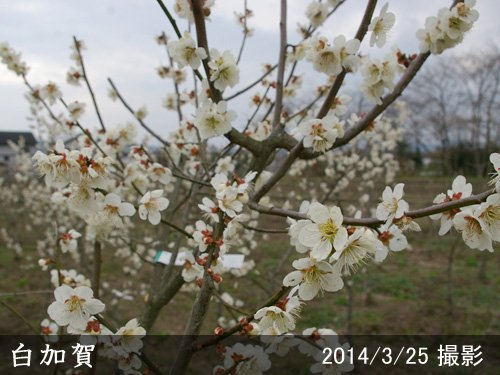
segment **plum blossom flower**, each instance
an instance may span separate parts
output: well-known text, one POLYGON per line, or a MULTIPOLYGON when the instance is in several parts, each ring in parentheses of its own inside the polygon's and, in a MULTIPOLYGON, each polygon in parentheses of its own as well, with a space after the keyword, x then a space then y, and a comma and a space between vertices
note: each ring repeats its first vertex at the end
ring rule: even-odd
POLYGON ((402 199, 404 193, 403 191, 404 187, 404 183, 400 183, 395 186, 393 191, 388 185, 384 190, 382 196, 382 201, 377 207, 376 211, 376 215, 377 219, 389 222, 395 219, 401 218, 405 212, 409 210, 409 206, 407 202, 402 199))
POLYGON ((486 229, 476 210, 477 206, 470 206, 455 215, 453 219, 453 225, 457 231, 461 232, 462 238, 466 244, 468 246, 472 249, 477 249, 481 251, 486 249, 493 253, 492 240, 489 233, 486 229))
POLYGON ((284 334, 295 329, 295 320, 299 313, 302 304, 297 296, 292 295, 295 291, 292 290, 288 297, 280 301, 274 306, 265 307, 260 309, 254 314, 254 319, 259 320, 258 324, 262 335, 279 335, 284 334))
POLYGON ((236 60, 230 51, 224 51, 221 56, 219 51, 211 48, 210 53, 211 60, 208 64, 210 71, 210 79, 214 84, 215 88, 222 91, 228 87, 232 87, 238 83, 239 79, 239 69, 236 64, 236 60))
POLYGON ((479 18, 479 13, 473 8, 475 4, 475 0, 466 0, 463 2, 459 2, 450 10, 446 8, 441 8, 438 12, 438 16, 427 17, 424 29, 417 30, 417 37, 419 40, 419 47, 421 52, 424 53, 429 51, 434 54, 440 54, 445 50, 453 47, 460 43, 463 39, 464 33, 471 29, 474 23, 479 18))
POLYGON ((486 229, 493 241, 500 242, 500 194, 496 193, 489 196, 486 201, 480 204, 475 213, 480 221, 482 225, 482 227, 486 229))
POLYGON ((317 202, 313 202, 309 207, 308 216, 311 221, 303 226, 299 233, 298 239, 301 244, 312 249, 311 256, 318 260, 326 259, 334 249, 341 249, 347 240, 348 236, 346 228, 342 226, 343 218, 340 208, 335 206, 329 208, 317 202))
POLYGON ((313 148, 314 151, 323 153, 329 150, 333 145, 336 139, 344 136, 344 122, 339 120, 335 115, 331 114, 322 119, 312 119, 300 124, 298 128, 299 133, 304 136, 303 145, 307 148, 313 148))
POLYGON ((335 38, 332 45, 328 45, 328 40, 324 37, 316 38, 312 40, 306 54, 306 58, 313 63, 313 67, 316 71, 331 75, 338 75, 342 70, 342 68, 350 69, 351 68, 355 68, 359 59, 356 55, 360 45, 360 41, 356 39, 346 41, 346 38, 342 35, 335 38))
POLYGON ((227 215, 233 219, 243 208, 243 204, 248 202, 248 192, 252 186, 251 183, 256 176, 256 172, 250 172, 242 178, 238 177, 232 182, 229 181, 226 175, 220 173, 215 175, 210 182, 216 192, 216 196, 219 209, 223 211, 227 215))
POLYGON ((197 111, 194 123, 200 134, 202 140, 217 136, 222 135, 230 131, 232 128, 231 122, 236 118, 236 113, 231 110, 227 110, 227 104, 223 100, 216 104, 209 100, 202 105, 197 111))
POLYGON ((153 163, 149 166, 148 171, 150 175, 152 181, 158 181, 164 185, 168 185, 172 180, 172 173, 170 169, 163 166, 159 163, 154 162, 156 163, 153 163))
POLYGON ((373 259, 378 262, 380 262, 384 260, 388 253, 387 249, 374 234, 371 230, 365 229, 356 229, 349 237, 347 241, 342 248, 338 249, 330 258, 330 262, 332 263, 335 270, 340 274, 345 275, 349 275, 359 266, 363 264, 368 260, 373 259))
POLYGON ((188 65, 194 69, 198 69, 203 59, 207 58, 207 55, 205 49, 201 47, 196 47, 196 44, 189 32, 185 32, 183 36, 177 41, 170 41, 168 44, 168 50, 173 60, 178 63, 180 67, 184 67, 188 65))
POLYGON ((190 282, 202 278, 204 270, 202 266, 197 263, 194 256, 192 252, 188 251, 184 251, 184 263, 182 272, 182 276, 185 282, 190 282))
POLYGON ((55 321, 60 326, 69 326, 76 329, 84 330, 90 317, 103 311, 105 306, 102 302, 97 299, 93 298, 93 290, 85 286, 80 286, 74 289, 66 285, 63 285, 55 289, 54 294, 56 300, 50 305, 47 311, 51 319, 55 321))
MULTIPOLYGON (((472 192, 472 185, 466 182, 465 176, 458 175, 453 181, 451 190, 448 190, 446 194, 442 193, 438 194, 433 201, 433 203, 438 204, 466 198, 470 196, 472 192)), ((439 235, 441 236, 449 232, 453 224, 453 218, 461 209, 455 209, 429 216, 433 220, 440 220, 440 226, 439 235)))
POLYGON ((202 204, 198 204, 198 206, 204 213, 205 211, 205 217, 206 217, 217 223, 219 222, 219 209, 218 207, 213 201, 206 197, 203 197, 202 202, 202 204))
POLYGON ((40 89, 40 97, 45 100, 50 104, 53 105, 56 101, 58 99, 62 97, 62 94, 59 88, 55 83, 51 82, 50 82, 44 86, 40 89))
POLYGON ((332 292, 340 290, 343 286, 343 281, 339 273, 335 271, 330 263, 323 261, 318 261, 313 258, 302 258, 294 261, 292 264, 296 270, 291 272, 284 278, 283 283, 284 286, 294 286, 299 285, 298 294, 299 298, 306 301, 311 300, 320 292, 325 291, 332 292))
POLYGON ((209 244, 211 244, 213 240, 213 228, 201 220, 198 220, 195 225, 196 229, 193 233, 193 239, 197 244, 200 252, 203 252, 207 250, 209 244))
POLYGON ((245 345, 241 343, 237 343, 231 347, 227 347, 225 352, 224 365, 224 369, 234 369, 235 373, 242 374, 250 374, 259 375, 268 370, 271 366, 271 362, 267 353, 265 353, 262 347, 258 345, 250 345, 252 344, 245 345))
POLYGON ((77 101, 76 101, 69 104, 68 103, 67 109, 70 115, 70 118, 74 121, 78 121, 78 120, 83 114, 85 110, 85 103, 81 103, 77 101))
MULTIPOLYGON (((287 221, 290 225, 288 233, 290 237, 290 244, 295 247, 296 251, 300 253, 305 253, 309 251, 309 247, 302 245, 298 239, 299 234, 302 228, 306 225, 310 223, 310 220, 304 219, 300 220, 296 220, 292 218, 288 217, 287 221)), ((301 213, 307 213, 310 203, 309 201, 303 201, 300 206, 299 211, 301 213)))
POLYGON ((59 328, 57 324, 49 319, 43 319, 40 325, 41 327, 41 335, 47 336, 46 337, 49 342, 57 342, 58 338, 58 336, 57 336, 59 328))
POLYGON ((491 181, 490 180, 490 184, 495 186, 496 192, 500 193, 500 154, 498 153, 492 153, 489 159, 491 163, 492 163, 496 173, 493 173, 493 177, 491 181))
POLYGON ((406 237, 403 233, 397 226, 393 225, 387 226, 387 224, 380 229, 380 233, 378 237, 381 242, 391 251, 400 251, 404 250, 408 246, 408 242, 406 237))
POLYGON ((52 269, 50 272, 51 278, 51 282, 54 287, 57 287, 63 284, 65 284, 73 288, 80 286, 86 286, 90 287, 92 282, 88 279, 82 274, 77 273, 77 271, 73 269, 68 270, 62 269, 56 270, 58 269, 52 269))
POLYGON ((377 45, 377 47, 382 48, 386 41, 387 34, 394 25, 395 23, 395 14, 391 12, 387 12, 389 4, 387 2, 382 8, 380 12, 379 16, 373 18, 368 28, 368 31, 371 31, 370 46, 377 45))
POLYGON ((115 226, 120 227, 123 223, 121 217, 129 217, 134 215, 136 211, 134 207, 131 203, 126 202, 122 202, 120 196, 114 193, 110 193, 105 196, 104 203, 103 212, 102 210, 103 217, 102 221, 110 223, 115 226))
POLYGON ((148 192, 141 198, 140 202, 139 211, 139 215, 142 220, 148 219, 151 224, 155 225, 159 224, 161 220, 161 216, 160 212, 166 209, 169 204, 169 199, 162 197, 163 193, 163 190, 153 190, 155 191, 148 192))
POLYGON ((382 98, 386 91, 394 89, 396 75, 405 69, 398 63, 396 53, 390 53, 382 60, 377 59, 366 56, 361 59, 361 73, 363 77, 363 81, 361 85, 361 90, 368 99, 378 104, 382 104, 382 98))
POLYGON ((118 336, 120 345, 122 349, 129 353, 139 353, 143 345, 142 339, 146 334, 146 330, 142 327, 140 325, 137 319, 134 318, 128 321, 123 327, 119 328, 115 335, 118 336))
POLYGON ((216 173, 226 174, 226 175, 231 173, 234 172, 235 166, 233 163, 231 156, 227 156, 223 158, 220 158, 217 162, 217 164, 215 170, 216 173))
POLYGON ((313 1, 306 7, 306 16, 310 22, 313 27, 317 27, 321 25, 326 19, 328 15, 328 5, 324 3, 317 1, 313 1))
POLYGON ((66 233, 62 234, 59 239, 59 243, 61 250, 63 253, 70 252, 75 252, 77 249, 77 239, 81 237, 80 233, 73 229, 72 229, 66 233))

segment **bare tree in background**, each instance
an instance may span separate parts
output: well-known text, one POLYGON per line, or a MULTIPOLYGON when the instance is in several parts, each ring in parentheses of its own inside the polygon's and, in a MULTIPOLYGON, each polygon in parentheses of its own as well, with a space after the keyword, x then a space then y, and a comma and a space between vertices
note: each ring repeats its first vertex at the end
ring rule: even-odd
POLYGON ((440 160, 441 172, 445 175, 456 172, 485 175, 484 163, 489 152, 496 147, 499 134, 499 121, 496 115, 500 109, 500 49, 492 45, 486 52, 456 56, 449 56, 433 63, 432 69, 428 68, 419 75, 410 88, 407 99, 414 109, 409 122, 408 134, 412 137, 410 141, 415 151, 429 152, 436 147, 440 160), (421 139, 434 140, 434 144, 428 142, 426 147, 421 139))

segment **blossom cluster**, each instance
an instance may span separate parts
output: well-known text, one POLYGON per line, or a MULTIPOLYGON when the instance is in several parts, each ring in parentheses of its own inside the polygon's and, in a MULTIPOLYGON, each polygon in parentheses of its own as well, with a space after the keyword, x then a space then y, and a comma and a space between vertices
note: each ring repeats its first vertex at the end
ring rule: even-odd
POLYGON ((478 11, 472 8, 475 6, 476 0, 466 0, 458 3, 450 10, 446 8, 441 8, 436 16, 428 17, 425 23, 425 28, 417 31, 417 36, 420 43, 419 47, 421 52, 425 53, 429 51, 434 54, 440 54, 445 50, 454 47, 462 41, 465 33, 471 29, 474 23, 479 17, 478 11))

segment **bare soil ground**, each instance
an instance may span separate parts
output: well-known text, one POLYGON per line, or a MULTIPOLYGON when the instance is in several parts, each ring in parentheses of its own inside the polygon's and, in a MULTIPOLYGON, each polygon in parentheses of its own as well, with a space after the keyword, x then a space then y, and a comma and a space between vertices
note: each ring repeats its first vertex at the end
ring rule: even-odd
MULTIPOLYGON (((437 237, 438 224, 425 219, 420 221, 423 232, 409 235, 411 249, 397 253, 392 253, 382 265, 369 264, 351 278, 352 286, 337 293, 328 293, 305 306, 298 322, 298 329, 314 326, 332 328, 340 333, 371 334, 500 334, 500 257, 495 253, 481 252, 467 248, 461 240, 456 241, 457 234, 437 237), (456 245, 452 269, 450 274, 450 250, 456 245), (481 278, 480 265, 484 264, 484 271, 481 278)), ((31 267, 26 260, 19 260, 0 243, 0 298, 15 309, 37 328, 46 315, 46 308, 53 300, 53 294, 46 293, 10 294, 16 292, 27 292, 51 289, 47 274, 36 265, 37 256, 33 246, 25 246, 24 252, 33 259, 31 267)), ((280 267, 281 261, 289 246, 287 235, 273 235, 261 243, 253 256, 259 267, 261 274, 253 273, 239 281, 237 288, 222 285, 235 296, 249 301, 242 309, 250 312, 278 288, 284 275, 291 270, 291 259, 299 257, 293 252, 284 267, 280 267)), ((182 334, 182 330, 195 297, 193 293, 179 293, 171 303, 164 308, 154 328, 155 333, 182 334)), ((402 180, 406 183, 406 198, 414 209, 429 204, 437 193, 446 190, 451 184, 451 178, 438 178, 411 177, 402 180)), ((138 296, 134 301, 123 301, 115 306, 108 305, 106 314, 119 323, 138 316, 145 302, 138 296)), ((31 331, 22 320, 0 305, 0 334, 27 334, 31 331)), ((124 277, 111 254, 104 253, 103 280, 115 284, 120 284, 124 277)), ((210 333, 217 324, 216 319, 221 312, 230 317, 224 309, 213 303, 203 331, 210 333)), ((260 225, 278 228, 286 226, 283 219, 263 218, 260 225)), ((149 266, 145 266, 143 274, 137 277, 147 281, 149 266)), ((484 183, 473 182, 476 192, 485 187, 484 183)), ((110 297, 105 295, 104 301, 110 297)))

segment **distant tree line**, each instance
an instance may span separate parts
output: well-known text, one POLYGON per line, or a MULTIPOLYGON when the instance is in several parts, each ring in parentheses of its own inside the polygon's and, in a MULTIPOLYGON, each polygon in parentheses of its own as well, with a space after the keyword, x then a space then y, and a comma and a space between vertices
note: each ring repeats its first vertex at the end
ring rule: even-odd
POLYGON ((407 125, 407 130, 404 144, 400 145, 399 152, 402 160, 411 161, 416 168, 423 168, 430 160, 437 170, 444 175, 460 173, 468 175, 484 176, 487 172, 489 153, 500 150, 500 49, 492 44, 487 50, 473 54, 443 56, 426 69, 420 72, 407 91, 404 99, 412 110, 407 125))

